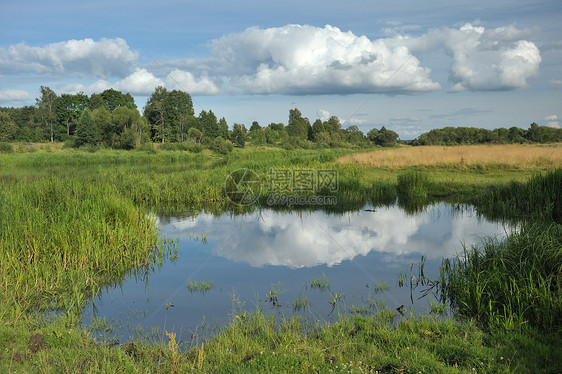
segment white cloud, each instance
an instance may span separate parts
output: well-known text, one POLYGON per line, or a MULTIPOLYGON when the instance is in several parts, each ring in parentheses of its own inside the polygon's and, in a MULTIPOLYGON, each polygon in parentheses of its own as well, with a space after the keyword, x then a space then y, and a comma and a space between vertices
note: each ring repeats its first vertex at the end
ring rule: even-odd
POLYGON ((133 94, 144 95, 148 95, 152 93, 157 86, 165 86, 164 82, 143 68, 137 68, 133 73, 124 79, 116 83, 114 86, 115 89, 133 94))
POLYGON ((198 79, 197 80, 191 72, 175 69, 167 77, 168 86, 188 92, 192 95, 216 95, 222 92, 217 85, 205 75, 198 79))
MULTIPOLYGON (((415 37, 405 34, 410 30, 415 30, 418 26, 391 24, 395 27, 392 38, 371 39, 328 25, 322 28, 306 25, 292 25, 264 29, 253 27, 238 33, 229 34, 209 42, 210 57, 165 62, 158 67, 166 66, 172 72, 165 77, 151 66, 142 67, 138 61, 139 54, 132 50, 124 39, 72 40, 35 47, 23 43, 0 49, 0 75, 25 74, 34 75, 45 85, 46 76, 65 83, 63 89, 70 91, 99 92, 109 87, 141 95, 149 95, 158 84, 184 90, 194 95, 243 94, 281 94, 294 95, 375 93, 398 94, 415 94, 438 90, 442 87, 430 77, 431 70, 421 64, 420 59, 426 52, 441 49, 451 57, 450 73, 451 91, 510 90, 528 86, 527 80, 537 74, 541 60, 540 52, 534 43, 528 40, 536 31, 508 26, 488 30, 483 26, 468 24, 458 28, 433 29, 415 37), (72 82, 78 76, 84 81, 72 82)), ((560 81, 553 80, 551 86, 560 86, 560 81)))
POLYGON ((319 109, 317 112, 317 114, 318 118, 322 121, 326 121, 333 116, 331 114, 329 111, 323 109, 319 109))
POLYGON ((550 127, 555 128, 560 128, 558 119, 557 115, 549 115, 544 118, 545 121, 547 121, 547 125, 550 127))
POLYGON ((138 59, 138 53, 131 50, 122 38, 109 39, 103 38, 97 42, 91 39, 71 40, 50 44, 40 47, 29 46, 24 43, 13 45, 7 48, 0 48, 0 72, 12 74, 23 73, 31 73, 42 74, 46 73, 65 74, 78 74, 84 76, 93 76, 104 78, 115 76, 122 76, 129 72, 138 59))
POLYGON ((99 80, 91 84, 86 86, 82 84, 69 84, 61 87, 60 90, 64 93, 70 93, 83 92, 87 94, 98 93, 102 92, 107 89, 112 88, 124 92, 130 93, 134 95, 150 95, 157 86, 165 86, 164 82, 143 68, 137 68, 132 74, 121 80, 111 83, 105 80, 99 80))
POLYGON ((441 48, 452 58, 449 75, 453 85, 451 91, 455 92, 469 90, 475 91, 508 90, 518 89, 528 87, 527 79, 538 74, 541 58, 539 49, 533 42, 526 40, 535 34, 537 30, 525 29, 518 29, 514 26, 500 27, 488 30, 483 26, 475 26, 469 23, 457 29, 445 28, 431 30, 419 37, 397 36, 389 40, 389 45, 402 45, 407 47, 414 53, 422 53, 441 48))
POLYGON ((31 99, 31 96, 29 92, 24 90, 18 89, 9 89, 7 90, 0 90, 0 103, 3 103, 11 105, 20 103, 31 99))
POLYGON ((414 216, 407 214, 397 207, 378 207, 376 212, 351 212, 340 215, 328 215, 321 212, 308 212, 299 216, 267 210, 260 211, 259 219, 254 215, 239 216, 233 221, 231 216, 225 215, 217 218, 209 214, 202 214, 194 218, 182 219, 171 219, 167 225, 160 225, 163 231, 175 236, 189 237, 189 233, 206 232, 209 243, 218 243, 212 250, 214 254, 235 261, 245 262, 257 267, 268 265, 296 268, 316 266, 322 264, 333 266, 374 251, 388 255, 389 261, 401 261, 398 256, 423 253, 428 259, 440 259, 462 251, 462 241, 468 246, 479 242, 479 235, 497 235, 503 232, 502 225, 488 222, 469 210, 461 214, 453 212, 443 204, 437 204, 414 216))

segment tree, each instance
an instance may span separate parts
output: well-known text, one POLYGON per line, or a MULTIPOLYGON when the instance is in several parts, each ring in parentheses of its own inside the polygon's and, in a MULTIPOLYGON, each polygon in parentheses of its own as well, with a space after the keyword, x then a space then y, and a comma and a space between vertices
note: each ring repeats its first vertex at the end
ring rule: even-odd
POLYGON ((63 94, 57 99, 56 108, 56 115, 58 123, 66 127, 67 131, 67 137, 74 133, 76 125, 83 111, 88 108, 89 98, 81 92, 73 95, 69 94, 63 94))
POLYGON ((302 140, 307 140, 308 138, 310 124, 307 118, 303 118, 301 112, 296 108, 289 111, 289 121, 287 127, 287 132, 291 137, 295 137, 302 140))
POLYGON ((224 137, 222 138, 228 139, 230 138, 229 133, 228 125, 226 120, 223 116, 219 121, 218 125, 219 131, 219 136, 224 137))
POLYGON ((101 138, 99 132, 98 128, 94 125, 94 120, 90 111, 86 110, 81 116, 76 130, 77 134, 76 143, 75 143, 78 147, 86 145, 90 145, 95 146, 99 144, 101 138))
MULTIPOLYGON (((202 110, 199 116, 199 120, 201 124, 203 136, 213 139, 219 136, 224 135, 220 128, 218 123, 217 118, 214 113, 210 109, 208 113, 204 110, 202 110)), ((224 136, 223 139, 224 141, 224 136)))
POLYGON ((11 141, 15 140, 15 137, 18 130, 18 127, 8 113, 2 112, 0 110, 0 141, 4 142, 11 141))
POLYGON ((363 133, 359 129, 357 126, 354 125, 350 126, 346 129, 346 138, 347 142, 352 143, 350 144, 358 145, 362 143, 365 137, 363 133))
POLYGON ((246 134, 247 130, 243 124, 236 124, 236 122, 233 126, 232 137, 232 142, 237 146, 241 148, 244 148, 246 139, 246 134))
POLYGON ((136 108, 134 109, 126 106, 122 106, 115 109, 112 114, 112 120, 116 137, 113 146, 115 147, 127 149, 138 148, 143 143, 149 140, 149 131, 150 127, 146 119, 141 117, 140 114, 136 108))
POLYGON ((134 102, 134 98, 128 93, 124 94, 121 92, 111 88, 104 91, 100 95, 104 104, 109 111, 112 111, 119 107, 124 106, 134 109, 138 109, 137 108, 134 102))
POLYGON ((194 127, 191 127, 188 131, 187 136, 195 143, 201 143, 203 135, 201 131, 194 127))
POLYGON ((249 131, 251 132, 258 129, 261 129, 261 127, 257 121, 253 121, 249 131))
POLYGON ((163 143, 165 142, 166 134, 166 117, 168 92, 163 86, 158 86, 148 99, 144 111, 144 115, 153 129, 153 137, 155 140, 159 140, 163 143))
POLYGON ((398 139, 398 134, 391 130, 387 130, 383 125, 374 138, 374 144, 386 147, 388 146, 392 146, 396 144, 398 139))
POLYGON ((56 93, 48 87, 42 86, 40 87, 41 97, 36 99, 36 105, 39 110, 38 112, 45 131, 48 135, 51 142, 54 142, 56 122, 56 107, 57 97, 56 93))
POLYGON ((252 143, 256 145, 263 145, 267 142, 265 130, 260 127, 249 132, 249 136, 251 140, 252 143))

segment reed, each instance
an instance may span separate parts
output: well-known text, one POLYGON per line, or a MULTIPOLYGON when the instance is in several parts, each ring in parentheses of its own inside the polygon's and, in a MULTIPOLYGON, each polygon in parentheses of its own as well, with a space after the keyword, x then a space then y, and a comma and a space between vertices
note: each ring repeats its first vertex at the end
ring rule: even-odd
POLYGON ((14 308, 2 308, 2 313, 12 313, 14 318, 18 318, 28 311, 46 306, 77 305, 83 303, 85 295, 93 295, 101 285, 121 278, 133 268, 140 268, 156 262, 159 256, 164 254, 166 245, 159 241, 154 218, 125 198, 116 193, 115 186, 107 182, 89 183, 84 184, 76 178, 49 177, 23 183, 5 183, 0 191, 0 256, 1 263, 0 272, 0 296, 4 305, 12 305, 14 308))
POLYGON ((364 153, 356 153, 343 156, 337 162, 343 164, 353 164, 379 168, 437 167, 441 168, 464 169, 477 169, 481 170, 492 169, 545 169, 562 166, 562 144, 540 145, 516 144, 508 145, 477 145, 404 147, 372 151, 364 153))

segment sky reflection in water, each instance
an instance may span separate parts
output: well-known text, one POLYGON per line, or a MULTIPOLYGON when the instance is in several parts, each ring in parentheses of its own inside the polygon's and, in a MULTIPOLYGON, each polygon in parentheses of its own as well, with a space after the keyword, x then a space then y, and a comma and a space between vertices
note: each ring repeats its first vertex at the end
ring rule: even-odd
POLYGON ((507 227, 479 217, 471 207, 457 209, 442 203, 429 207, 420 213, 411 216, 398 207, 380 207, 374 212, 364 210, 339 214, 327 214, 323 212, 276 212, 268 209, 246 215, 232 216, 227 214, 217 217, 204 213, 194 217, 159 218, 160 229, 164 236, 179 240, 178 257, 175 261, 166 260, 162 268, 143 280, 131 276, 120 286, 106 289, 86 312, 85 320, 89 321, 94 310, 97 316, 116 322, 112 332, 121 342, 133 336, 134 327, 139 324, 145 328, 156 326, 188 337, 204 319, 212 325, 227 323, 240 306, 249 311, 260 309, 276 313, 292 314, 295 297, 307 298, 309 307, 302 315, 321 320, 335 318, 336 313, 331 316, 330 293, 341 293, 345 295, 338 307, 338 312, 344 312, 353 306, 358 307, 373 299, 384 301, 388 307, 395 308, 403 304, 417 312, 425 312, 430 296, 411 305, 409 289, 397 287, 400 272, 409 273, 411 264, 419 262, 422 254, 426 257, 426 274, 437 277, 442 257, 451 257, 462 251, 462 245, 478 244, 483 237, 503 237, 507 227), (188 292, 187 283, 191 281, 213 281, 213 288, 205 294, 188 292), (325 277, 330 280, 330 290, 310 289, 310 280, 325 277), (265 296, 271 289, 279 291, 279 308, 267 303, 265 296), (376 293, 372 286, 383 281, 391 288, 383 293, 376 293), (206 244, 200 239, 206 234, 206 244), (232 300, 241 300, 239 305, 232 300))

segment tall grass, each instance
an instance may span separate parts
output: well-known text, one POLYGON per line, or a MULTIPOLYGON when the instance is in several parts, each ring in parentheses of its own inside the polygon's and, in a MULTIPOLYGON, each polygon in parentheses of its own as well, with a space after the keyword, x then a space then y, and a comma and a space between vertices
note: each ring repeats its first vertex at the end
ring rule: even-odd
POLYGON ((379 168, 437 167, 442 167, 458 169, 504 169, 508 168, 521 169, 545 169, 562 166, 562 144, 555 144, 547 146, 541 145, 482 145, 440 146, 406 147, 384 150, 379 150, 363 153, 355 153, 341 157, 338 162, 345 164, 356 164, 379 168))
POLYGON ((77 178, 65 178, 49 177, 23 183, 4 183, 0 192, 0 277, 0 296, 4 305, 12 305, 14 308, 2 308, 2 313, 12 313, 15 319, 30 310, 51 305, 56 306, 80 303, 88 293, 92 293, 110 279, 119 279, 133 267, 149 266, 161 254, 154 220, 130 200, 121 196, 112 184, 105 182, 85 183, 77 178))
POLYGON ((559 331, 562 327, 562 227, 560 223, 562 198, 562 169, 557 169, 543 175, 537 175, 526 183, 513 183, 489 190, 478 206, 479 210, 496 215, 515 216, 523 220, 516 231, 510 233, 503 242, 492 240, 485 241, 481 247, 465 249, 463 257, 444 261, 442 269, 442 275, 445 286, 444 294, 459 313, 463 315, 476 318, 486 327, 500 327, 510 329, 517 329, 532 326, 548 332, 559 331))
POLYGON ((518 218, 530 218, 556 222, 562 225, 562 168, 557 168, 546 173, 536 175, 527 182, 523 183, 519 182, 511 182, 505 185, 490 187, 479 201, 475 202, 480 210, 491 215, 500 216, 510 216, 518 218))
POLYGON ((466 249, 463 256, 444 263, 445 274, 448 279, 445 294, 459 314, 476 319, 487 328, 505 328, 509 330, 526 328, 532 326, 548 332, 560 331, 562 327, 562 227, 554 223, 549 225, 541 224, 525 225, 517 232, 510 234, 504 242, 489 240, 479 248, 466 249))

